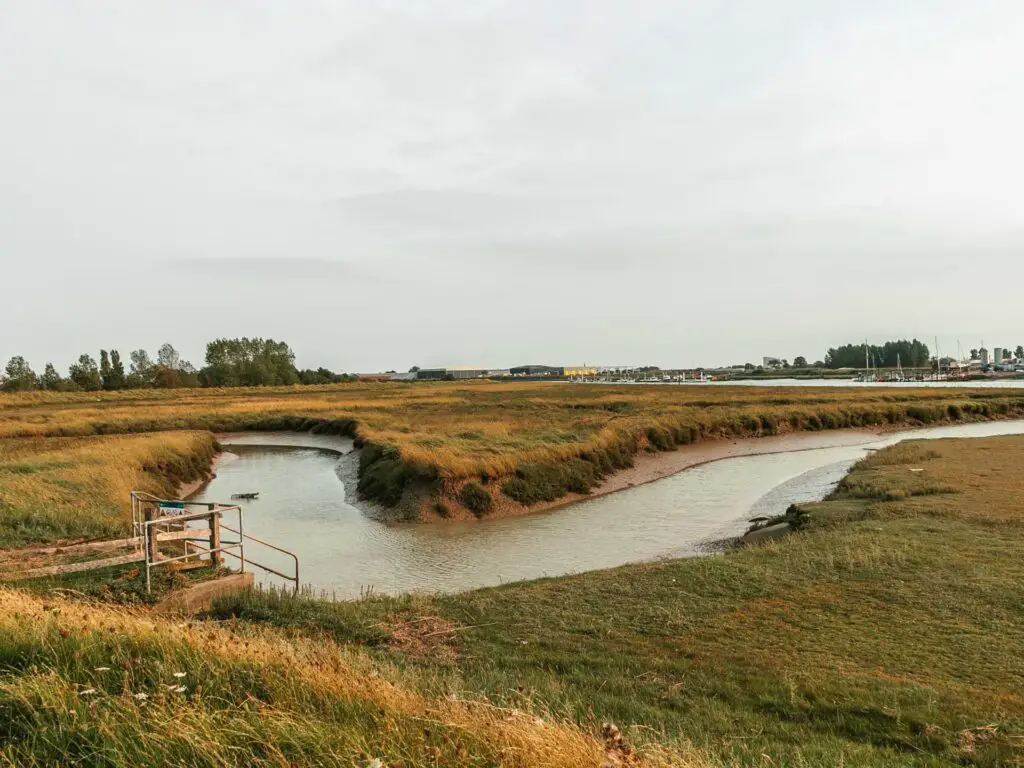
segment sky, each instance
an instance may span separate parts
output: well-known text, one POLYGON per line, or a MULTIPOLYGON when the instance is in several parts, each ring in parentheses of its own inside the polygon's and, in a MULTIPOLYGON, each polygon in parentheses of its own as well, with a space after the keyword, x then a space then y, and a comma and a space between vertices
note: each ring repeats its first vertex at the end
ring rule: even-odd
POLYGON ((268 336, 290 343, 300 366, 359 372, 439 365, 570 364, 692 366, 757 361, 764 356, 821 358, 830 345, 901 337, 938 338, 943 350, 1024 343, 1020 298, 1024 279, 1024 4, 1016 0, 774 0, 662 2, 651 0, 288 2, 0 0, 0 358, 24 354, 38 371, 50 360, 62 369, 83 351, 150 349, 169 341, 197 365, 213 337, 268 336))

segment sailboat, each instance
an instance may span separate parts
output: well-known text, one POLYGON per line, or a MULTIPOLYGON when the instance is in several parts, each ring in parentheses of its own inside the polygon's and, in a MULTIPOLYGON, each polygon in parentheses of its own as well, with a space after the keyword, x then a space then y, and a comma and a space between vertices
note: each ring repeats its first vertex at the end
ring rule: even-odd
POLYGON ((870 347, 865 339, 865 370, 863 374, 855 379, 857 381, 863 383, 873 382, 877 379, 872 376, 870 353, 870 347))
POLYGON ((899 352, 897 352, 897 364, 896 371, 889 374, 888 381, 891 382, 900 382, 907 381, 901 364, 901 357, 899 352))

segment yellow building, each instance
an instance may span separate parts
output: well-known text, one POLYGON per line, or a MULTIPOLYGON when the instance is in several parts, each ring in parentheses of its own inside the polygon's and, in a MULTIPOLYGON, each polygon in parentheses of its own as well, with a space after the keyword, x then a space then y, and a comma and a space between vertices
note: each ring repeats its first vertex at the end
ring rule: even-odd
POLYGON ((563 368, 563 375, 567 377, 583 377, 596 375, 597 371, 595 367, 573 366, 568 366, 563 368))

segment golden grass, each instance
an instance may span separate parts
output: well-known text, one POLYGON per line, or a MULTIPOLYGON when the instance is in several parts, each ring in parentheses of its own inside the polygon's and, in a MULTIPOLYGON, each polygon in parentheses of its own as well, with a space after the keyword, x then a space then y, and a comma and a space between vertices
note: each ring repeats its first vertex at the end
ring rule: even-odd
POLYGON ((109 537, 129 535, 130 511, 129 494, 135 488, 163 496, 174 497, 178 482, 193 480, 207 470, 215 452, 215 443, 209 432, 182 432, 76 438, 32 438, 0 441, 0 545, 8 546, 36 541, 87 536, 109 537))
POLYGON ((435 471, 441 479, 456 480, 482 475, 505 477, 525 462, 559 462, 614 443, 642 447, 650 429, 694 429, 700 438, 719 435, 758 434, 800 429, 993 417, 1024 413, 1024 395, 1011 390, 889 390, 844 388, 758 389, 739 387, 608 386, 526 382, 504 383, 474 383, 354 384, 335 386, 220 390, 133 391, 83 394, 28 393, 0 395, 0 438, 122 433, 178 429, 237 429, 281 425, 286 421, 353 421, 364 440, 397 447, 406 462, 435 471))
MULTIPOLYGON (((92 734, 71 742, 79 752, 66 757, 81 759, 84 742, 101 743, 106 765, 147 753, 176 764, 249 765, 258 757, 261 764, 288 766, 297 764, 350 765, 412 757, 410 764, 450 764, 452 757, 467 765, 532 766, 547 768, 601 765, 606 753, 597 735, 539 712, 507 709, 453 693, 441 696, 422 693, 416 674, 398 669, 362 651, 317 638, 289 638, 279 631, 236 624, 174 623, 108 607, 63 601, 44 601, 24 593, 0 589, 0 713, 15 716, 11 724, 0 724, 0 733, 21 737, 0 745, 0 755, 16 765, 33 758, 45 765, 64 736, 43 731, 26 740, 24 730, 37 715, 45 728, 61 727, 92 734), (3 669, 4 650, 14 647, 35 660, 27 666, 24 658, 12 660, 16 675, 3 669), (431 730, 447 739, 432 746, 431 730), (27 714, 26 708, 49 710, 44 713, 27 714), (183 683, 185 692, 172 690, 183 683)), ((658 762, 682 766, 698 764, 685 755, 663 752, 658 762)))

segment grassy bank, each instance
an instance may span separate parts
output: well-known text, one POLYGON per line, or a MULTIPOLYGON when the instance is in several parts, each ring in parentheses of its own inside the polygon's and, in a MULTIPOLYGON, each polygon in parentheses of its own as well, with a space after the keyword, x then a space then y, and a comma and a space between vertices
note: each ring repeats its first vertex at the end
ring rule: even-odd
POLYGON ((428 691, 435 687, 422 672, 397 667, 356 648, 341 647, 321 639, 289 638, 277 631, 236 624, 219 626, 146 620, 139 615, 0 589, 0 764, 14 766, 88 765, 93 766, 160 765, 204 766, 387 765, 533 766, 552 768, 601 764, 605 748, 595 734, 537 711, 499 709, 477 698, 466 698, 453 689, 441 697, 428 691))
POLYGON ((0 440, 0 549, 59 540, 89 538, 114 538, 130 535, 130 491, 137 488, 164 497, 174 497, 179 483, 192 481, 207 473, 217 449, 212 435, 198 432, 75 438, 32 438, 0 440))
POLYGON ((804 506, 804 529, 790 537, 723 556, 649 564, 445 596, 334 603, 259 595, 222 603, 218 614, 281 626, 299 636, 323 636, 377 648, 377 656, 434 678, 433 686, 485 693, 496 706, 545 708, 596 733, 600 721, 614 720, 634 744, 691 753, 694 746, 712 763, 735 765, 887 766, 1020 765, 1024 755, 1024 607, 1022 602, 1024 527, 1024 437, 906 443, 879 452, 857 466, 827 502, 804 506), (407 628, 426 617, 453 628, 409 647, 407 628))
POLYGON ((309 429, 350 435, 370 448, 361 465, 360 490, 366 496, 390 505, 403 505, 408 514, 486 515, 494 506, 520 509, 594 487, 605 475, 630 465, 639 450, 671 450, 700 440, 862 426, 891 427, 1024 416, 1024 394, 1014 390, 886 389, 753 389, 748 387, 614 386, 537 383, 356 384, 318 387, 215 390, 133 391, 95 395, 40 393, 0 396, 0 439, 135 433, 168 430, 309 429))

